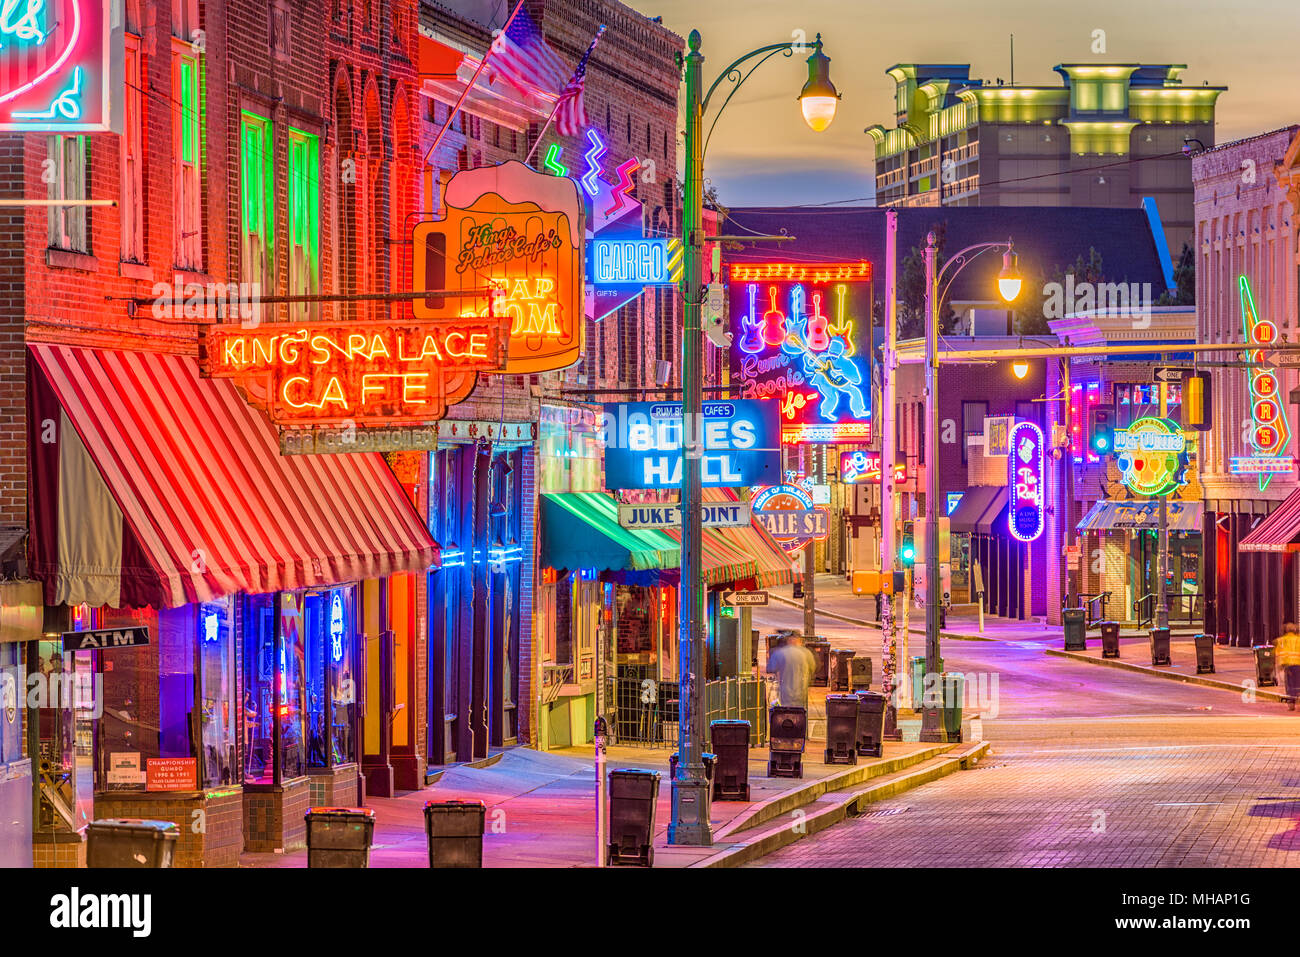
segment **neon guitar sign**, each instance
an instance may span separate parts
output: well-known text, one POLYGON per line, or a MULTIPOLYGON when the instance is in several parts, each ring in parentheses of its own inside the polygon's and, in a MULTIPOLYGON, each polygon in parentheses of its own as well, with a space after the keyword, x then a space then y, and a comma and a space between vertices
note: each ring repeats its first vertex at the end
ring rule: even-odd
POLYGON ((84 133, 112 130, 111 92, 116 89, 120 103, 122 76, 113 74, 111 50, 122 48, 121 30, 111 31, 107 14, 112 5, 85 0, 0 0, 0 130, 84 133))

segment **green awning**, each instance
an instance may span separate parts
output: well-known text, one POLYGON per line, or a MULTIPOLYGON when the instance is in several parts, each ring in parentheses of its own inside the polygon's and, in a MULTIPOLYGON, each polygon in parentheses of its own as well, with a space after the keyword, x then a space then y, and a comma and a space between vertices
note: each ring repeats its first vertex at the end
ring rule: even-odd
POLYGON ((601 492, 546 493, 541 496, 543 525, 541 559, 544 567, 572 569, 593 568, 599 571, 635 571, 678 568, 680 561, 680 545, 663 532, 652 529, 625 529, 618 523, 618 505, 611 495, 601 492))
MULTIPOLYGON (((1104 531, 1134 529, 1144 530, 1157 529, 1159 525, 1159 503, 1157 499, 1136 501, 1098 500, 1076 525, 1078 531, 1104 531)), ((1167 511, 1167 526, 1169 531, 1180 533, 1201 532, 1202 504, 1198 501, 1169 501, 1167 511)))

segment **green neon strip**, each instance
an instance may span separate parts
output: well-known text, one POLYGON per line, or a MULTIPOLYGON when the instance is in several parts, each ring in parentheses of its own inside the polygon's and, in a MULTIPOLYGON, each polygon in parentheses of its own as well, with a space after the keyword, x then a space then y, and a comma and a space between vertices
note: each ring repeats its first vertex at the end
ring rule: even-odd
POLYGON ((273 147, 271 121, 250 112, 243 112, 241 118, 241 164, 243 227, 246 233, 261 236, 268 252, 268 264, 274 264, 273 246, 274 228, 273 218, 267 213, 274 208, 274 180, 272 174, 273 147))
POLYGON ((561 149, 560 144, 552 143, 548 149, 544 162, 544 168, 558 176, 564 177, 568 176, 568 168, 560 163, 558 159, 561 149))
POLYGON ((196 136, 198 112, 197 86, 194 65, 183 60, 180 65, 181 77, 181 113, 182 135, 182 160, 190 164, 196 161, 196 136))
POLYGON ((320 238, 318 175, 319 177, 319 137, 293 128, 289 132, 290 138, 289 161, 290 242, 307 248, 310 274, 307 286, 313 291, 318 289, 320 238))

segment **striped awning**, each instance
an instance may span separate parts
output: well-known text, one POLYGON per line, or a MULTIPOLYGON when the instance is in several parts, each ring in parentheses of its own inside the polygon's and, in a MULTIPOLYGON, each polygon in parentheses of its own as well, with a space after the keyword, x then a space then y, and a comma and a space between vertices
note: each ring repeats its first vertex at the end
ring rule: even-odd
POLYGON ((541 496, 543 525, 541 563, 544 567, 572 569, 592 568, 599 572, 640 571, 674 569, 679 565, 680 551, 678 541, 658 529, 626 529, 619 524, 617 503, 611 494, 603 492, 547 493, 541 496))
POLYGON ((230 381, 200 378, 197 362, 188 356, 31 344, 28 371, 32 574, 44 583, 46 604, 172 607, 239 592, 262 593, 424 571, 439 562, 439 549, 383 458, 375 453, 281 456, 274 428, 247 404, 230 381))
MULTIPOLYGON (((1125 501, 1105 500, 1097 501, 1082 518, 1076 528, 1080 531, 1103 531, 1133 529, 1157 529, 1159 525, 1159 503, 1157 499, 1138 501, 1125 501)), ((1169 531, 1179 533, 1192 533, 1201 531, 1202 504, 1198 502, 1169 501, 1167 508, 1167 526, 1169 531)))
POLYGON ((1300 550, 1300 546, 1296 540, 1300 535, 1300 489, 1291 492, 1284 501, 1255 528, 1239 541, 1239 551, 1262 552, 1283 552, 1300 550))
MULTIPOLYGON (((756 587, 766 587, 793 582, 792 559, 764 527, 751 517, 750 525, 736 528, 719 528, 710 530, 726 541, 732 552, 740 555, 740 562, 731 570, 735 573, 716 582, 735 582, 753 578, 756 587)), ((733 488, 704 489, 704 502, 728 502, 741 500, 739 495, 733 488)))

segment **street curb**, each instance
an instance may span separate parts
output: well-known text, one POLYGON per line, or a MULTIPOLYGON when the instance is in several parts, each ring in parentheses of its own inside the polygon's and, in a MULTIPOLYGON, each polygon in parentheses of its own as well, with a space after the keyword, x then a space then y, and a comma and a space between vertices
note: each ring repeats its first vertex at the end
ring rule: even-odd
MULTIPOLYGON (((1120 659, 1095 657, 1077 652, 1048 648, 1043 651, 1049 655, 1156 676, 1169 680, 1198 685, 1239 694, 1244 690, 1241 685, 1200 675, 1187 675, 1175 672, 1161 671, 1154 667, 1136 664, 1120 659)), ((1253 692, 1257 698, 1283 703, 1287 700, 1285 694, 1257 687, 1253 692)))
MULTIPOLYGON (((873 621, 853 618, 833 612, 817 609, 816 616, 831 618, 842 622, 880 630, 881 625, 873 621)), ((980 641, 995 641, 999 639, 979 635, 970 635, 948 632, 941 630, 939 635, 941 639, 980 641)), ((770 592, 768 598, 797 609, 802 608, 802 604, 770 592)), ((924 630, 913 629, 909 628, 909 634, 924 636, 924 630)))
POLYGON ((961 753, 940 755, 913 771, 864 789, 850 793, 824 809, 810 814, 801 822, 804 826, 797 831, 793 827, 781 826, 757 837, 753 842, 736 845, 688 866, 704 868, 739 867, 860 813, 863 805, 891 798, 912 789, 973 766, 989 752, 991 742, 983 741, 972 744, 961 753))
POLYGON ((945 755, 960 744, 940 744, 886 760, 857 765, 774 796, 763 802, 751 806, 750 811, 734 819, 718 832, 717 838, 723 838, 740 830, 761 825, 814 802, 828 793, 854 787, 876 778, 888 776, 945 755))

